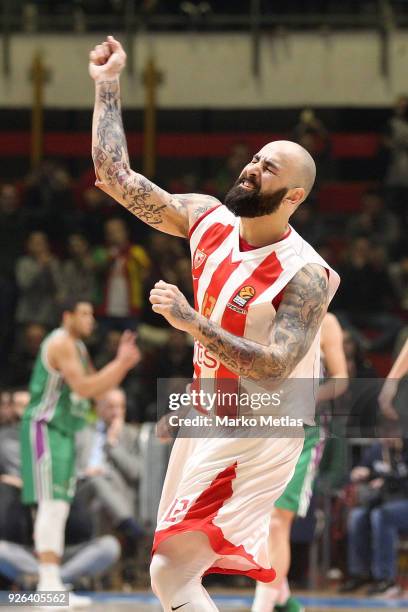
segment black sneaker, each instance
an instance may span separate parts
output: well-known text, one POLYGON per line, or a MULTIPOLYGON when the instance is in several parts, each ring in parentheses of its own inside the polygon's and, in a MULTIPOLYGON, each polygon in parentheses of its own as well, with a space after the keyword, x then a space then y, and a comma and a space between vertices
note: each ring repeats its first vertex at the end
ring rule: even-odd
POLYGON ((391 598, 396 597, 401 593, 401 588, 394 581, 390 580, 380 580, 375 582, 367 591, 367 596, 380 596, 383 598, 391 598))
POLYGON ((338 592, 341 593, 350 593, 357 590, 363 586, 365 586, 371 582, 370 577, 366 576, 356 576, 350 578, 344 583, 339 587, 338 592))

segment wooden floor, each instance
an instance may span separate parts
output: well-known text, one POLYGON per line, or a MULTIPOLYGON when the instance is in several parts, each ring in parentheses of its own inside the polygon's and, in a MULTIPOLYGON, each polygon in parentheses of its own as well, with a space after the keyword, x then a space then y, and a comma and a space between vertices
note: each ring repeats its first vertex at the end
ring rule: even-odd
MULTIPOLYGON (((361 598, 342 597, 318 594, 314 595, 309 594, 305 595, 301 594, 299 598, 305 607, 306 612, 350 612, 355 609, 364 612, 373 612, 377 610, 390 610, 397 612, 408 609, 408 598, 397 600, 376 600, 361 598)), ((120 594, 106 593, 89 593, 93 600, 92 607, 84 609, 93 612, 161 612, 161 606, 150 593, 120 594)), ((210 593, 221 612, 249 612, 252 599, 251 596, 239 593, 210 593)), ((39 608, 23 606, 24 612, 38 612, 39 608)), ((2 605, 0 610, 15 610, 17 606, 12 607, 2 605)))

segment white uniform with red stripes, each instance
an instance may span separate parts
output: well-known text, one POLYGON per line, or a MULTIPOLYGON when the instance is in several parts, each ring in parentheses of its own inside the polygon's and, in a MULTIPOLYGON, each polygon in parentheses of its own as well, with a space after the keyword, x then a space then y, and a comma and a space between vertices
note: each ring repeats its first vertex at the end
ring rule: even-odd
MULTIPOLYGON (((178 438, 173 447, 159 509, 153 552, 163 540, 174 534, 186 531, 203 531, 208 537, 211 545, 219 557, 208 572, 245 574, 262 581, 272 581, 275 574, 269 563, 268 538, 271 509, 293 474, 303 443, 303 430, 298 436, 255 438, 178 438)), ((317 253, 291 228, 284 238, 275 244, 247 251, 240 251, 240 220, 224 206, 219 206, 203 214, 190 231, 193 279, 196 307, 202 314, 232 333, 265 345, 269 343, 273 322, 283 290, 296 273, 307 264, 316 263, 328 269, 330 301, 338 287, 339 277, 317 253)), ((239 387, 241 380, 198 342, 194 354, 195 377, 200 384, 205 384, 205 391, 215 391, 228 379, 228 390, 239 387)), ((318 379, 320 372, 320 336, 318 332, 308 352, 290 376, 295 378, 318 379)), ((305 421, 313 425, 313 414, 309 414, 305 421)))

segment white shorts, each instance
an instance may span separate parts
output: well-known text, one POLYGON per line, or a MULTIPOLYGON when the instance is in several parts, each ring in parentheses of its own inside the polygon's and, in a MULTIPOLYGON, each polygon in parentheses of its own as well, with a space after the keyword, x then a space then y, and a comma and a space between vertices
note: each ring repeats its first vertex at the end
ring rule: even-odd
POLYGON ((292 476, 303 446, 303 428, 290 438, 178 438, 173 446, 158 512, 158 521, 153 546, 153 554, 164 540, 175 534, 188 531, 200 531, 206 534, 212 547, 219 557, 214 564, 206 573, 244 574, 261 581, 270 582, 275 578, 275 573, 270 564, 268 542, 270 518, 275 502, 281 495, 292 476))

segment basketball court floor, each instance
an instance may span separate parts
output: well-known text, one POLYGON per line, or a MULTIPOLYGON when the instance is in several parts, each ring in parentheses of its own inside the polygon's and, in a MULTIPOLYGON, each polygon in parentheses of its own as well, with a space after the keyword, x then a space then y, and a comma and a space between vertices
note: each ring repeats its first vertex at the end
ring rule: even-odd
MULTIPOLYGON (((392 610, 396 612, 408 609, 408 598, 393 600, 377 600, 362 598, 314 595, 300 595, 299 598, 307 612, 350 612, 357 609, 363 612, 369 612, 377 610, 392 610)), ((161 612, 161 607, 152 594, 148 593, 134 593, 130 594, 116 593, 89 593, 94 602, 89 610, 93 612, 161 612)), ((252 598, 249 594, 230 594, 210 592, 221 612, 249 612, 252 598)), ((38 610, 38 608, 24 606, 25 612, 38 610)), ((1 606, 1 610, 11 610, 17 607, 1 606)))

